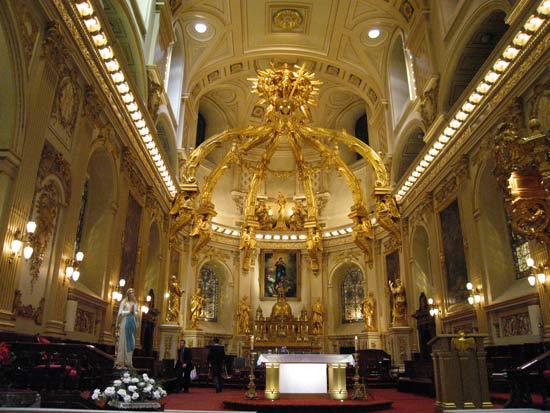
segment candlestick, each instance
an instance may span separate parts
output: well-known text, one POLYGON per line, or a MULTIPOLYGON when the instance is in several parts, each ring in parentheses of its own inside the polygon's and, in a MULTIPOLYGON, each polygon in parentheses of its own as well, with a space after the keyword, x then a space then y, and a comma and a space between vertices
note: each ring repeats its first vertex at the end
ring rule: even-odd
POLYGON ((250 342, 250 350, 252 351, 254 348, 254 342, 255 340, 254 335, 251 335, 250 342))
POLYGON ((355 336, 354 340, 354 344, 355 352, 359 351, 358 350, 359 345, 358 344, 358 336, 355 336))

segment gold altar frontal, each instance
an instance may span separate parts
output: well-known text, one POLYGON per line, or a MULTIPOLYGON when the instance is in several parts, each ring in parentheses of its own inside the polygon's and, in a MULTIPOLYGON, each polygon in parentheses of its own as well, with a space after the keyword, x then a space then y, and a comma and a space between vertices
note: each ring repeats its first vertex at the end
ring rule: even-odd
MULTIPOLYGON (((266 370, 265 396, 267 399, 274 400, 279 398, 281 394, 281 380, 286 379, 281 376, 281 365, 286 364, 325 364, 328 371, 328 395, 333 399, 338 400, 343 400, 348 398, 348 394, 346 386, 346 368, 348 364, 354 364, 353 356, 347 355, 313 354, 261 354, 258 360, 258 364, 262 363, 265 364, 266 370)), ((300 391, 296 391, 295 394, 300 394, 300 391)), ((326 391, 319 394, 327 393, 326 391)))

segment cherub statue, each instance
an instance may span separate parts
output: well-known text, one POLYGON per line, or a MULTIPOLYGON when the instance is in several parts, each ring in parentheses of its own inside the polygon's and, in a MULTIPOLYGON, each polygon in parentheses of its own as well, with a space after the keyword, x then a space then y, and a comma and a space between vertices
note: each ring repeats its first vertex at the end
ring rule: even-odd
POLYGON ((371 241, 374 237, 372 225, 368 217, 363 216, 361 217, 356 217, 354 220, 356 225, 353 227, 352 238, 354 242, 361 250, 365 256, 365 261, 372 269, 373 258, 372 256, 371 241))
POLYGON ((250 266, 251 256, 251 251, 255 250, 257 243, 256 237, 255 235, 255 231, 253 227, 243 227, 241 234, 240 245, 240 249, 243 253, 242 269, 247 272, 250 266))
POLYGON ((265 201, 265 200, 261 199, 256 206, 255 211, 255 216, 259 223, 262 230, 271 230, 273 225, 270 213, 270 210, 265 201))
POLYGON ((181 229, 183 229, 186 225, 190 224, 193 218, 194 212, 194 196, 185 191, 180 191, 177 195, 173 202, 172 208, 169 212, 173 219, 173 220, 170 232, 170 237, 173 239, 181 229))
POLYGON ((192 252, 194 256, 211 240, 212 230, 210 220, 210 216, 207 214, 202 214, 198 216, 198 217, 191 232, 191 236, 198 236, 198 239, 196 239, 192 252))
POLYGON ((300 231, 304 229, 304 225, 307 213, 302 201, 298 199, 295 204, 292 215, 290 217, 289 222, 290 230, 296 231, 300 231))
POLYGON ((308 228, 308 233, 306 243, 306 248, 310 257, 312 270, 316 273, 319 269, 319 254, 322 253, 323 249, 320 233, 316 227, 308 228))
POLYGON ((389 232, 395 240, 400 242, 401 238, 401 234, 400 229, 398 223, 399 223, 400 215, 394 198, 390 195, 385 195, 383 198, 378 200, 376 205, 375 212, 376 217, 381 226, 389 232))

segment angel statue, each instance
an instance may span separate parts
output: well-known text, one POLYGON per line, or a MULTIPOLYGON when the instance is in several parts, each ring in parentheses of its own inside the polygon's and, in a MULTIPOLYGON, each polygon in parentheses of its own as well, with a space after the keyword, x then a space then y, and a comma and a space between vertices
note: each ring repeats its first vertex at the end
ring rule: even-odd
POLYGON ((195 223, 192 231, 190 236, 198 236, 193 247, 192 253, 196 256, 201 249, 210 241, 212 235, 212 231, 209 214, 201 214, 197 219, 195 223))
POLYGON ((186 225, 190 224, 193 218, 194 212, 194 196, 184 191, 180 191, 174 200, 170 213, 173 218, 172 226, 170 230, 170 238, 173 239, 176 237, 178 232, 183 229, 186 225))

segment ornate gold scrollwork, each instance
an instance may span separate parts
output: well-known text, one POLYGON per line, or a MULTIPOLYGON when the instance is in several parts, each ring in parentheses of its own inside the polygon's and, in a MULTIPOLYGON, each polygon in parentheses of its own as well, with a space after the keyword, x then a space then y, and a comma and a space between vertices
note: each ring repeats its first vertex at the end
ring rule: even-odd
MULTIPOLYGON (((391 191, 387 169, 379 155, 369 146, 346 132, 305 126, 311 120, 310 105, 314 105, 319 83, 314 74, 305 71, 305 66, 293 68, 286 64, 277 68, 273 65, 267 69, 258 71, 258 78, 253 79, 252 92, 259 95, 259 105, 265 104, 264 125, 226 131, 207 140, 193 151, 185 163, 182 174, 183 181, 189 184, 196 183, 196 169, 211 151, 225 144, 232 143, 231 148, 210 174, 201 192, 200 205, 195 214, 195 221, 192 234, 198 237, 192 252, 197 253, 209 240, 212 232, 210 222, 215 213, 211 200, 213 191, 219 179, 232 163, 254 170, 244 208, 244 222, 241 234, 241 246, 244 271, 250 266, 250 252, 255 246, 255 229, 272 229, 272 220, 264 201, 257 202, 259 185, 265 181, 269 163, 283 136, 290 144, 296 165, 296 172, 303 185, 306 200, 304 217, 303 204, 297 205, 289 224, 295 230, 308 229, 306 245, 314 272, 318 271, 322 244, 318 219, 318 208, 309 165, 304 159, 302 145, 307 144, 321 154, 321 168, 334 167, 345 180, 353 195, 353 211, 366 211, 366 199, 359 180, 340 156, 338 144, 342 144, 363 157, 374 170, 375 176, 376 217, 381 226, 387 230, 396 242, 400 241, 399 213, 394 199, 389 195, 391 191), (246 157, 250 149, 266 144, 261 160, 254 165, 246 157)), ((354 240, 370 262, 372 255, 370 242, 374 237, 370 218, 363 212, 354 221, 354 240)))

